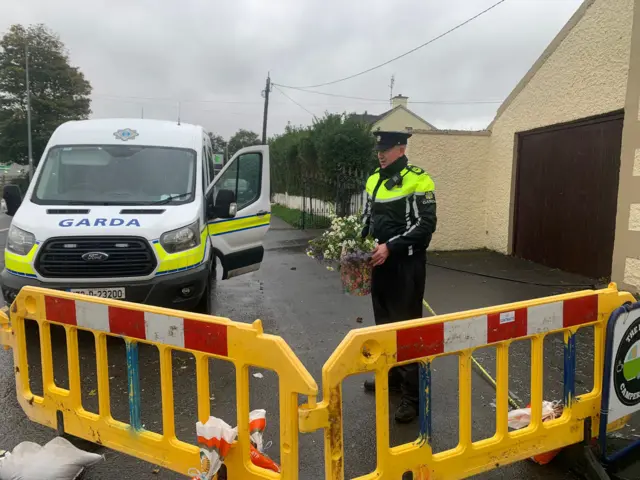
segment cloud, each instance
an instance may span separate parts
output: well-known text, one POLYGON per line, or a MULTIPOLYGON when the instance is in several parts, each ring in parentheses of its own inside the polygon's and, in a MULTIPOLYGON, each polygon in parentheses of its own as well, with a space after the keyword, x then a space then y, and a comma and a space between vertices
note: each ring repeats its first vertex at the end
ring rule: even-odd
MULTIPOLYGON (((268 71, 275 82, 290 85, 309 85, 347 76, 400 54, 462 22, 492 4, 495 0, 450 0, 446 2, 327 0, 238 0, 231 2, 200 0, 143 0, 135 1, 28 0, 0 3, 0 33, 14 23, 44 23, 59 34, 69 49, 71 62, 80 67, 95 88, 92 106, 95 117, 138 117, 176 119, 179 99, 182 121, 200 124, 227 137, 241 127, 261 131, 263 105, 261 94, 268 71)), ((394 63, 350 81, 322 88, 332 93, 378 99, 378 103, 341 99, 285 90, 288 95, 314 113, 350 111, 384 112, 388 107, 389 81, 393 73, 396 79, 395 93, 407 94, 410 102, 433 100, 470 101, 503 100, 580 4, 580 0, 510 0, 450 35, 394 63)), ((441 105, 409 104, 412 110, 440 128, 482 128, 488 124, 498 104, 441 105)), ((274 89, 268 124, 270 134, 281 132, 288 121, 294 124, 309 124, 313 117, 274 89)))

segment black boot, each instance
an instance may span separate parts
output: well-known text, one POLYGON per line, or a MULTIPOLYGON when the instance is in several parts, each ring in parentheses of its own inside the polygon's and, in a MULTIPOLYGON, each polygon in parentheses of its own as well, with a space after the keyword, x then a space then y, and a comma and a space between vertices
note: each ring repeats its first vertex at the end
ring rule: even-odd
MULTIPOLYGON (((374 393, 376 388, 375 383, 375 379, 371 379, 364 382, 364 387, 365 391, 374 393)), ((390 393, 401 393, 401 386, 399 382, 391 382, 390 378, 389 385, 389 389, 390 393)))
POLYGON ((395 419, 397 423, 401 423, 403 424, 412 422, 418 415, 418 408, 416 404, 407 399, 403 398, 400 405, 395 412, 395 419))

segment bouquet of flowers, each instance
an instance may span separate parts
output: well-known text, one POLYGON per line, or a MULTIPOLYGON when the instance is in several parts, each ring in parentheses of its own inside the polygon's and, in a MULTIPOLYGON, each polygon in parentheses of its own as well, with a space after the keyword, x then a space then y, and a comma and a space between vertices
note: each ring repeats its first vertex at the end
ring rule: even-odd
POLYGON ((310 241, 307 255, 325 264, 327 268, 332 271, 338 268, 341 273, 341 279, 345 292, 352 295, 363 296, 371 293, 371 253, 377 244, 372 237, 362 238, 362 222, 357 215, 344 217, 331 216, 331 226, 319 237, 310 241))

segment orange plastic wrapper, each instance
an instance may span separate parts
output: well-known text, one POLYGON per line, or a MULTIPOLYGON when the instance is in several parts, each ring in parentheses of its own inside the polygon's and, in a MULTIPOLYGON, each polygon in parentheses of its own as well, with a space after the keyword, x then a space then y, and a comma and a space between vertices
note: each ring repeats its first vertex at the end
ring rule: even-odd
POLYGON ((266 425, 266 410, 262 409, 258 409, 250 412, 249 425, 250 438, 251 442, 250 451, 250 457, 253 464, 259 467, 279 473, 280 471, 280 467, 264 453, 264 441, 263 436, 266 425))
POLYGON ((274 461, 264 454, 260 453, 252 444, 250 447, 250 457, 253 464, 259 467, 276 472, 276 473, 280 473, 280 467, 274 461))
POLYGON ((548 452, 531 457, 531 460, 540 465, 545 465, 552 461, 556 456, 560 453, 561 449, 557 449, 548 452))
POLYGON ((190 469, 189 474, 193 480, 211 480, 221 467, 228 452, 237 435, 237 428, 230 427, 227 423, 220 419, 215 417, 210 417, 206 423, 197 422, 196 427, 198 441, 200 448, 200 469, 190 469))
POLYGON ((263 434, 266 427, 266 410, 262 409, 258 409, 250 412, 249 419, 249 424, 250 438, 251 442, 255 445, 259 452, 263 452, 263 434))

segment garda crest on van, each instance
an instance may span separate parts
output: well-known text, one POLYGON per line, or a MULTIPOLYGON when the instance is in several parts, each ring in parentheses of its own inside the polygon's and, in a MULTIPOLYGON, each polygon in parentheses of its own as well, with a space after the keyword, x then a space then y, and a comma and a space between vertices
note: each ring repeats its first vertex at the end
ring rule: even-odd
POLYGON ((115 227, 113 226, 137 227, 141 226, 138 219, 131 219, 127 220, 120 218, 97 218, 93 219, 85 218, 80 219, 64 219, 59 222, 59 227, 115 227))
POLYGON ((137 131, 129 128, 124 128, 126 129, 120 129, 115 132, 114 131, 114 136, 118 139, 119 139, 123 141, 132 140, 134 139, 139 135, 137 131))

